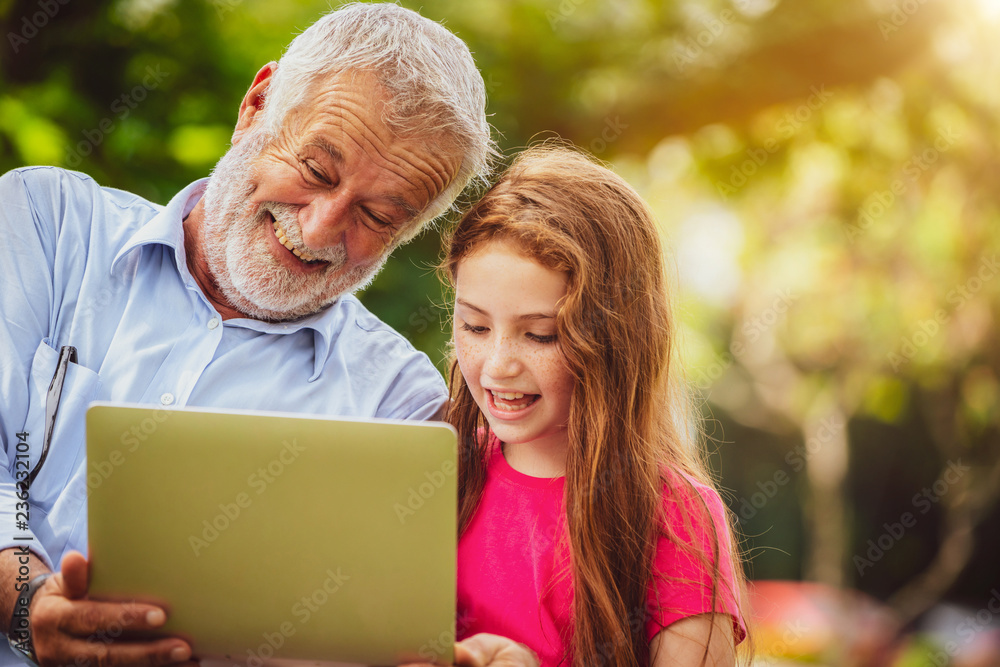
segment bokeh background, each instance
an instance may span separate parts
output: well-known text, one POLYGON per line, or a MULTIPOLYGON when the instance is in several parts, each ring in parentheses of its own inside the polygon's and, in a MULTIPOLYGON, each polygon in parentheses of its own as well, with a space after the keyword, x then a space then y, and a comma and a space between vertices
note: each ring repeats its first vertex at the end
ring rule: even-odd
MULTIPOLYGON (((743 538, 753 588, 759 664, 888 665, 1000 665, 1000 320, 1000 0, 409 0, 401 3, 447 25, 469 44, 484 75, 499 145, 507 153, 546 137, 560 135, 608 162, 652 203, 671 251, 687 373, 705 415, 710 455, 743 538)), ((325 11, 327 3, 300 0, 0 0, 0 171, 29 164, 55 164, 84 171, 105 185, 130 190, 160 203, 209 170, 227 147, 240 99, 260 66, 277 57, 290 38, 325 11)), ((446 313, 434 269, 440 238, 433 231, 403 249, 361 298, 444 369, 446 313)))

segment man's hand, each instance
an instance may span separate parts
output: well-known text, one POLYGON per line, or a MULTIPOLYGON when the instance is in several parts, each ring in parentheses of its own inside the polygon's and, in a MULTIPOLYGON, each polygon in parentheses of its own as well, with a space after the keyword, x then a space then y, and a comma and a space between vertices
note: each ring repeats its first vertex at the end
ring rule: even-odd
POLYGON ((191 648, 183 640, 172 638, 149 640, 129 639, 129 633, 148 631, 162 626, 166 619, 165 610, 153 605, 134 603, 102 602, 87 600, 87 561, 79 552, 70 552, 62 560, 61 571, 46 581, 33 598, 29 612, 33 644, 40 666, 67 665, 81 667, 116 667, 120 665, 155 666, 182 663, 190 665, 191 648))
POLYGON ((455 664, 467 667, 539 667, 539 661, 533 652, 525 646, 505 637, 489 634, 481 633, 468 638, 455 645, 455 664))

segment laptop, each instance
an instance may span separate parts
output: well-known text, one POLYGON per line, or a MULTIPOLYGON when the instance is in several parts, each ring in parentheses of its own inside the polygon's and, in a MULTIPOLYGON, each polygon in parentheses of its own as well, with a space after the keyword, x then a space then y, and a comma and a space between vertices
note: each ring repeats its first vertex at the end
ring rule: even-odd
POLYGON ((169 616, 162 633, 190 640, 195 657, 252 667, 293 662, 382 665, 418 662, 452 663, 456 599, 456 435, 446 424, 196 409, 169 409, 94 403, 87 412, 90 586, 91 598, 146 601, 166 606, 169 616))

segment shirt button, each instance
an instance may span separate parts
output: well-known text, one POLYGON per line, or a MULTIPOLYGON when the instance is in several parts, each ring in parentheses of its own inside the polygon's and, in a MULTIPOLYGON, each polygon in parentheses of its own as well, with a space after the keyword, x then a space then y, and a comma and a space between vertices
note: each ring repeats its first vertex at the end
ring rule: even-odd
POLYGON ((161 404, 166 406, 171 405, 174 401, 174 395, 168 392, 161 395, 160 400, 161 404))
POLYGON ((219 318, 213 317, 208 321, 207 326, 209 330, 214 330, 219 326, 220 322, 219 318))

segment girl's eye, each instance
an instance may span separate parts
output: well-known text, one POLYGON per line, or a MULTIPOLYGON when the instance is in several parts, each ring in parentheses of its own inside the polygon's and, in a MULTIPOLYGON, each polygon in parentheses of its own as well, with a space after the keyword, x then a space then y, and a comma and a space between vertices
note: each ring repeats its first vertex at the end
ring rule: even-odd
POLYGON ((557 336, 555 334, 549 335, 542 335, 529 333, 525 335, 529 338, 529 339, 539 343, 546 344, 555 342, 557 340, 557 336))
POLYGON ((475 334, 479 334, 487 332, 487 328, 482 326, 473 326, 467 323, 463 323, 461 327, 462 330, 475 334))

